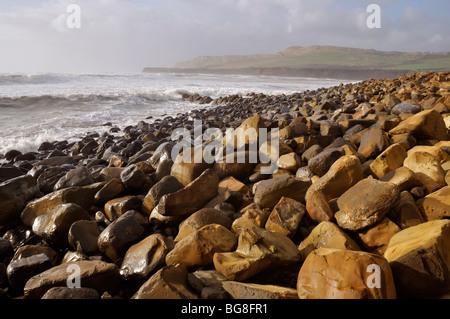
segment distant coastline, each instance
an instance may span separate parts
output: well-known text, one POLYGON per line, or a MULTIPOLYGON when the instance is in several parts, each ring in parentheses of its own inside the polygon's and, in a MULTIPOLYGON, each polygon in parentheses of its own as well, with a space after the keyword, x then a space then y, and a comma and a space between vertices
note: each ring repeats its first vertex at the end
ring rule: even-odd
POLYGON ((391 79, 395 78, 411 72, 411 70, 394 70, 372 69, 346 68, 255 68, 223 69, 201 68, 168 68, 148 67, 143 69, 143 73, 175 73, 198 74, 213 74, 236 75, 254 75, 288 77, 300 77, 323 78, 354 80, 363 80, 371 78, 382 79, 380 78, 391 79))

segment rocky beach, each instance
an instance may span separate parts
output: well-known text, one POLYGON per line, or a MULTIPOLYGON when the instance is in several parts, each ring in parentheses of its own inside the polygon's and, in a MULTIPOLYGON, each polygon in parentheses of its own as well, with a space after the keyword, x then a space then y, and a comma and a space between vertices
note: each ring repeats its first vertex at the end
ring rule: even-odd
MULTIPOLYGON (((0 298, 32 299, 359 299, 450 298, 450 72, 423 72, 406 74, 394 79, 375 79, 286 95, 268 95, 256 92, 244 96, 236 95, 217 98, 185 94, 182 99, 199 104, 198 110, 151 121, 144 119, 135 125, 122 128, 111 126, 108 133, 90 133, 76 142, 60 141, 43 142, 34 152, 9 151, 0 156, 0 270, 0 298), (261 146, 272 143, 270 138, 259 146, 259 152, 276 162, 279 169, 270 175, 260 173, 267 163, 239 162, 186 162, 170 155, 177 142, 171 139, 174 129, 184 128, 194 134, 194 120, 202 120, 202 132, 211 129, 278 129, 279 149, 276 157, 261 146)), ((212 141, 202 141, 204 148, 212 141)))

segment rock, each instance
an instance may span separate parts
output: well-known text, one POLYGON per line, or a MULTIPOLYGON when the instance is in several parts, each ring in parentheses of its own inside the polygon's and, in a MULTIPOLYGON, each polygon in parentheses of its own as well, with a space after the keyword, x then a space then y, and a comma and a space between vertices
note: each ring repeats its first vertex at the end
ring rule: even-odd
POLYGON ((68 234, 68 240, 70 247, 76 251, 89 255, 94 253, 98 251, 98 246, 97 244, 98 238, 102 231, 98 228, 97 222, 89 220, 80 220, 73 223, 70 227, 68 234))
POLYGON ((268 180, 262 181, 257 186, 254 196, 254 202, 258 205, 263 208, 271 208, 275 206, 279 201, 283 197, 291 198, 300 202, 303 203, 305 202, 305 195, 307 190, 311 184, 311 182, 299 180, 294 177, 287 175, 282 175, 282 176, 268 180))
POLYGON ((301 160, 306 163, 310 160, 316 156, 318 156, 322 151, 323 153, 323 149, 319 144, 315 144, 306 149, 303 153, 301 157, 301 160))
POLYGON ((423 152, 413 152, 406 158, 404 162, 404 166, 410 169, 414 172, 416 177, 426 188, 429 193, 431 193, 446 185, 445 180, 445 172, 436 158, 436 157, 429 153, 423 152))
POLYGON ((189 235, 198 230, 204 226, 211 224, 216 224, 221 225, 228 229, 230 229, 233 221, 228 217, 219 211, 213 208, 205 208, 198 211, 191 215, 183 221, 180 225, 178 234, 174 241, 178 241, 177 242, 181 240, 185 237, 189 235))
POLYGON ((129 189, 138 189, 145 185, 147 181, 147 178, 143 171, 137 166, 137 165, 133 164, 124 169, 121 173, 120 178, 123 184, 129 189))
POLYGON ((303 264, 298 275, 297 291, 300 299, 396 299, 396 288, 390 267, 387 261, 381 256, 360 251, 345 250, 324 248, 319 248, 310 253, 303 264))
POLYGON ((39 274, 34 276, 28 280, 24 288, 24 292, 25 298, 32 299, 37 299, 42 297, 50 288, 57 287, 67 287, 67 282, 73 280, 74 270, 79 270, 80 278, 80 283, 83 288, 92 288, 101 293, 118 287, 120 280, 119 270, 115 264, 98 261, 79 261, 75 262, 65 263, 51 268, 39 274))
POLYGON ((62 166, 67 164, 71 165, 75 165, 77 164, 77 160, 73 157, 69 156, 55 156, 42 160, 35 164, 35 166, 45 166, 43 165, 52 166, 62 166))
POLYGON ((306 212, 306 209, 304 205, 294 200, 288 198, 282 197, 275 207, 273 209, 266 222, 265 227, 266 229, 274 232, 278 232, 290 238, 294 237, 301 222, 306 212))
POLYGON ((430 221, 442 219, 450 217, 450 186, 445 187, 437 191, 428 195, 424 198, 417 201, 418 206, 423 213, 427 221, 430 221))
POLYGON ((427 139, 446 140, 447 131, 442 115, 438 112, 432 109, 430 110, 426 110, 414 115, 403 121, 396 127, 389 131, 389 134, 394 135, 406 133, 411 133, 416 137, 420 139, 427 139))
POLYGON ((382 182, 372 179, 363 179, 339 197, 337 203, 340 210, 334 215, 340 227, 350 230, 355 231, 361 230, 374 224, 381 220, 397 202, 400 197, 400 191, 395 184, 382 182))
POLYGON ((35 218, 38 216, 48 214, 59 205, 71 203, 79 206, 86 211, 89 211, 92 204, 95 193, 105 185, 102 183, 98 183, 87 186, 66 188, 49 194, 43 197, 30 201, 23 210, 20 216, 23 223, 28 226, 32 226, 35 218))
POLYGON ((418 178, 417 178, 415 173, 410 169, 408 167, 402 166, 383 176, 380 181, 384 182, 388 182, 396 185, 401 191, 408 190, 418 186, 421 186, 422 184, 418 178))
POLYGON ((0 263, 9 262, 10 257, 14 255, 14 252, 13 247, 10 242, 10 241, 4 238, 0 237, 0 263))
POLYGON ((224 136, 223 145, 229 147, 233 147, 238 150, 243 150, 245 146, 258 142, 259 134, 259 128, 266 128, 262 119, 259 114, 254 114, 254 116, 246 119, 236 130, 234 135, 230 140, 225 137, 224 136))
POLYGON ((396 281, 396 285, 399 295, 403 297, 410 297, 437 296, 448 292, 450 288, 450 257, 448 253, 450 250, 450 220, 437 220, 428 222, 412 227, 403 230, 392 237, 384 256, 388 261, 391 267, 396 281))
POLYGON ((146 196, 143 201, 142 206, 142 211, 147 214, 150 215, 152 211, 163 196, 169 194, 174 193, 183 189, 185 187, 173 176, 169 175, 164 177, 151 188, 146 196))
POLYGON ((257 227, 264 228, 268 218, 269 214, 266 210, 262 210, 256 207, 246 208, 241 217, 235 219, 233 223, 231 228, 236 234, 240 234, 244 230, 248 228, 257 227))
POLYGON ((353 155, 347 155, 340 158, 332 165, 327 173, 315 182, 313 184, 308 190, 305 197, 307 212, 312 219, 318 222, 331 220, 333 218, 334 214, 329 205, 328 201, 341 195, 350 188, 363 179, 363 170, 359 159, 353 155))
POLYGON ((185 266, 178 264, 176 265, 170 265, 161 269, 151 277, 142 285, 134 296, 134 299, 198 299, 198 296, 189 288, 187 280, 188 272, 185 266))
POLYGON ((94 195, 95 203, 103 205, 107 202, 114 199, 115 198, 123 192, 125 191, 125 186, 121 181, 120 179, 115 178, 110 180, 94 195))
POLYGON ((199 177, 206 169, 212 168, 212 164, 205 163, 203 160, 203 151, 193 148, 188 149, 188 155, 186 156, 184 152, 180 153, 177 157, 171 168, 170 174, 178 179, 179 182, 185 186, 189 184, 199 177))
POLYGON ((338 137, 340 134, 340 125, 337 123, 333 121, 325 120, 327 121, 321 121, 320 128, 320 134, 323 136, 327 136, 338 137))
POLYGON ((111 261, 115 261, 124 255, 130 246, 142 239, 146 232, 148 227, 148 219, 136 211, 130 210, 107 226, 98 237, 98 247, 101 252, 108 257, 111 261))
POLYGON ((323 151, 319 154, 308 161, 308 166, 312 172, 320 177, 326 174, 330 168, 333 164, 335 162, 341 157, 346 154, 342 148, 331 148, 323 151))
POLYGON ((48 214, 37 216, 33 223, 32 229, 35 234, 42 238, 50 241, 59 246, 67 246, 68 242, 68 233, 71 226, 74 222, 81 220, 90 220, 90 215, 81 207, 72 203, 67 204, 62 204, 57 206, 48 214))
POLYGON ((249 283, 242 283, 234 281, 223 281, 223 287, 233 299, 256 299, 260 300, 267 299, 275 300, 278 299, 298 299, 298 297, 296 289, 291 288, 272 285, 264 285, 249 283))
POLYGON ((140 210, 142 205, 142 201, 136 196, 132 195, 128 196, 117 198, 110 201, 105 204, 104 209, 106 217, 112 222, 123 215, 127 212, 131 210, 140 210))
POLYGON ((218 174, 220 180, 230 176, 240 179, 244 179, 248 177, 251 173, 255 167, 257 158, 252 159, 249 151, 244 152, 234 152, 230 157, 226 156, 221 160, 215 162, 213 168, 218 174))
POLYGON ((418 225, 425 222, 425 220, 416 204, 414 199, 411 194, 407 191, 402 191, 398 202, 392 209, 389 217, 402 229, 418 225))
POLYGON ((108 182, 112 180, 113 179, 119 179, 120 181, 120 176, 124 168, 120 167, 106 167, 101 170, 98 177, 98 180, 104 182, 108 182))
POLYGON ((312 230, 308 237, 303 240, 300 244, 298 248, 302 257, 302 260, 305 260, 310 253, 316 249, 323 248, 328 248, 346 250, 344 249, 351 250, 360 251, 362 250, 357 243, 336 224, 328 221, 323 221, 312 230))
POLYGON ((56 166, 46 168, 38 175, 37 180, 38 185, 39 189, 43 194, 47 194, 53 192, 55 187, 59 180, 65 176, 71 168, 63 166, 62 167, 56 166))
POLYGON ((26 176, 14 178, 0 184, 0 229, 3 226, 7 226, 18 217, 28 202, 37 196, 38 190, 36 181, 33 177, 26 175, 26 176))
POLYGON ((237 248, 235 252, 223 253, 216 253, 213 259, 214 265, 216 270, 230 280, 243 281, 270 267, 275 267, 292 264, 300 261, 300 254, 295 244, 286 236, 257 227, 252 227, 240 233, 237 248))
POLYGON ((417 144, 417 140, 413 135, 409 133, 404 133, 406 134, 402 134, 394 135, 390 138, 392 138, 392 143, 394 144, 398 144, 402 145, 405 150, 408 150, 412 148, 417 144))
POLYGON ((166 264, 168 265, 180 263, 187 267, 198 266, 205 266, 211 264, 213 261, 213 255, 216 253, 230 252, 235 246, 237 241, 234 233, 222 226, 217 224, 209 224, 188 235, 178 242, 176 244, 173 250, 168 253, 166 257, 166 264))
POLYGON ((376 224, 368 228, 358 232, 358 236, 363 243, 366 248, 367 252, 383 255, 387 248, 390 240, 395 234, 402 230, 394 223, 390 219, 386 217, 376 224))
POLYGON ((399 103, 401 104, 397 104, 391 111, 391 113, 395 115, 406 114, 416 114, 422 111, 422 110, 421 106, 416 105, 407 103, 399 103))
POLYGON ((370 168, 373 173, 379 178, 383 177, 387 174, 402 166, 404 161, 407 157, 407 154, 404 148, 399 144, 393 144, 384 151, 370 164, 370 168))
POLYGON ((25 175, 25 173, 21 170, 18 168, 14 166, 10 167, 0 167, 0 183, 15 178, 25 175))
POLYGON ((165 265, 165 260, 167 253, 173 249, 174 245, 173 240, 161 234, 152 234, 141 241, 131 246, 127 251, 123 259, 120 269, 121 276, 126 280, 142 280, 148 278, 148 275, 165 265))
POLYGON ((366 158, 370 158, 376 156, 387 148, 389 147, 389 142, 387 134, 381 128, 377 128, 370 129, 362 136, 358 152, 365 156, 366 158))
POLYGON ((158 213, 164 216, 187 216, 197 211, 202 208, 212 199, 217 195, 218 191, 219 178, 217 173, 213 170, 209 169, 204 172, 196 179, 184 188, 174 193, 165 195, 161 198, 157 207, 158 213))
POLYGON ((95 181, 90 172, 86 167, 83 166, 69 171, 65 176, 61 177, 55 185, 53 190, 56 191, 66 188, 78 186, 84 186, 89 185, 95 183, 95 181))
POLYGON ((196 292, 200 293, 206 288, 217 288, 221 289, 224 282, 229 280, 221 274, 215 270, 196 270, 196 271, 188 274, 188 280, 190 285, 196 292))
POLYGON ((251 192, 249 188, 243 183, 237 179, 232 176, 230 176, 220 181, 218 187, 218 193, 221 194, 225 193, 228 191, 239 192, 243 194, 244 195, 250 195, 251 192))
POLYGON ((65 300, 95 300, 100 299, 100 296, 96 289, 90 288, 79 288, 57 287, 53 287, 48 290, 42 297, 41 299, 65 300))
POLYGON ((280 169, 289 170, 287 171, 295 172, 300 168, 301 164, 301 160, 299 156, 296 153, 292 152, 293 153, 286 154, 281 156, 278 160, 277 164, 280 169))

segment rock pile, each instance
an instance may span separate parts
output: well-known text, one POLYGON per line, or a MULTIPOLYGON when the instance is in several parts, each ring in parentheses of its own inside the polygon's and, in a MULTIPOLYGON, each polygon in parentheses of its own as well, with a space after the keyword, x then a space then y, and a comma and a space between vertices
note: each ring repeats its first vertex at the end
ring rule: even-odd
POLYGON ((405 75, 395 80, 373 80, 287 95, 271 96, 253 93, 245 97, 233 96, 215 99, 185 95, 184 100, 210 105, 203 109, 121 129, 116 127, 106 134, 90 133, 75 143, 64 141, 43 143, 36 152, 22 153, 13 149, 3 156, 5 162, 0 168, 0 298, 88 299, 129 298, 187 298, 191 299, 264 298, 280 299, 319 298, 391 299, 396 298, 449 298, 450 287, 450 73, 425 72, 405 75), (279 170, 270 175, 261 174, 264 163, 209 163, 205 161, 186 163, 171 156, 176 143, 170 136, 177 127, 194 131, 194 120, 203 120, 202 131, 212 128, 279 128, 280 156, 277 160, 279 170))

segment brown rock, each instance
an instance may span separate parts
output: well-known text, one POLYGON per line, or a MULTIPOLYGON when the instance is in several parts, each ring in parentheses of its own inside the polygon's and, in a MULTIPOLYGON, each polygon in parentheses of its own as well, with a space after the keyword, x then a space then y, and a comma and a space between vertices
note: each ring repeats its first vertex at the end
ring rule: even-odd
POLYGON ((443 294, 449 291, 450 287, 450 256, 448 252, 450 251, 450 220, 437 220, 428 222, 412 227, 403 230, 392 237, 384 256, 388 260, 394 274, 399 295, 406 297, 429 297, 443 294))
POLYGON ((395 184, 382 182, 372 179, 364 179, 351 188, 340 197, 337 202, 340 211, 334 215, 340 227, 350 230, 355 231, 361 230, 374 224, 381 220, 397 202, 400 196, 400 191, 395 184))
POLYGON ((218 191, 219 178, 217 173, 214 170, 208 169, 192 182, 183 189, 171 194, 164 195, 160 200, 158 206, 157 204, 158 213, 165 216, 187 216, 197 211, 202 208, 212 199, 217 195, 218 191))
POLYGON ((432 109, 430 110, 423 111, 410 117, 402 122, 397 126, 388 132, 392 135, 402 134, 407 133, 412 133, 416 137, 420 139, 431 139, 444 140, 446 139, 447 131, 442 115, 438 112, 432 109))
POLYGON ((298 297, 296 289, 272 285, 265 285, 249 283, 244 283, 233 281, 223 281, 223 287, 233 299, 256 299, 260 300, 265 299, 270 299, 274 300, 279 299, 298 299, 298 297))
POLYGON ((380 154, 372 163, 370 167, 373 173, 379 178, 381 178, 392 171, 402 166, 404 161, 407 157, 407 154, 404 148, 399 144, 393 144, 380 154))
POLYGON ((409 190, 415 187, 423 185, 422 184, 413 171, 407 167, 403 166, 396 169, 380 178, 380 181, 384 182, 388 182, 396 185, 401 190, 409 190))
POLYGON ((442 187, 446 186, 445 179, 445 173, 436 157, 429 153, 425 152, 421 152, 417 151, 417 152, 410 153, 404 162, 404 166, 409 168, 414 172, 416 177, 426 188, 429 193, 433 192, 442 187))
POLYGON ((358 152, 365 156, 366 158, 370 158, 376 156, 387 148, 389 147, 389 142, 387 134, 379 128, 371 128, 362 136, 358 152))
POLYGON ((411 194, 407 191, 402 191, 400 197, 400 199, 397 204, 393 207, 391 212, 393 212, 392 217, 390 216, 393 220, 401 229, 405 229, 409 227, 415 226, 425 222, 425 220, 416 204, 414 199, 411 194))
POLYGON ((363 230, 358 233, 358 236, 363 243, 366 248, 368 252, 383 255, 387 248, 390 240, 395 234, 402 230, 394 223, 390 219, 385 217, 381 221, 367 229, 363 230))
POLYGON ((116 265, 100 261, 77 261, 79 262, 65 263, 51 268, 35 276, 28 280, 25 286, 24 291, 26 298, 34 299, 41 298, 50 288, 67 286, 67 282, 71 280, 75 270, 80 269, 80 283, 83 288, 92 288, 101 293, 108 290, 117 288, 120 281, 119 271, 116 265))
POLYGON ((254 196, 254 200, 256 204, 263 208, 271 208, 275 206, 282 197, 290 198, 298 201, 304 203, 305 194, 311 183, 296 179, 297 178, 287 175, 283 175, 273 179, 263 181, 259 183, 256 189, 254 196))
POLYGON ((278 160, 277 164, 279 168, 293 172, 297 171, 299 167, 300 169, 301 164, 301 160, 299 156, 296 153, 292 152, 293 153, 286 154, 281 156, 278 160))
POLYGON ((111 222, 115 220, 127 212, 131 210, 138 210, 141 208, 142 202, 137 196, 130 195, 132 196, 127 196, 119 198, 114 199, 107 202, 104 207, 105 215, 111 222))
POLYGON ((273 209, 266 222, 265 227, 266 229, 271 231, 278 232, 290 238, 294 237, 301 222, 306 212, 306 209, 304 205, 292 199, 282 197, 275 207, 273 209))
POLYGON ((91 288, 79 288, 57 287, 53 287, 46 292, 41 299, 65 300, 88 300, 92 299, 93 300, 100 299, 100 295, 95 289, 91 288))
POLYGON ((356 242, 337 225, 334 223, 326 221, 322 222, 313 229, 307 238, 304 239, 300 244, 298 248, 304 261, 310 253, 316 249, 321 248, 346 249, 350 250, 361 251, 362 250, 356 242))
POLYGON ((186 186, 196 179, 207 169, 212 168, 212 164, 205 163, 203 160, 203 151, 193 148, 191 148, 185 152, 188 153, 183 152, 178 155, 174 163, 171 168, 171 175, 177 178, 180 183, 184 186, 186 186))
POLYGON ((97 222, 89 220, 80 220, 73 223, 70 227, 68 234, 68 241, 70 246, 76 251, 87 254, 92 254, 98 251, 98 244, 97 246, 98 237, 101 233, 101 232, 97 224, 97 222))
POLYGON ((94 197, 96 205, 97 204, 103 205, 107 202, 115 198, 125 190, 125 185, 119 180, 121 179, 114 178, 109 181, 96 193, 94 197))
POLYGON ((427 220, 427 221, 431 221, 450 217, 450 186, 445 187, 437 191, 428 195, 424 198, 417 201, 418 206, 427 220))
POLYGON ((165 265, 165 259, 168 252, 173 249, 174 243, 172 239, 160 234, 154 234, 133 245, 128 249, 121 264, 120 271, 121 276, 126 280, 141 280, 149 277, 147 276, 156 270, 165 265))
POLYGON ((381 256, 365 252, 324 248, 319 248, 310 253, 300 269, 297 286, 297 291, 300 299, 396 299, 396 291, 394 281, 391 270, 387 261, 381 256), (375 265, 378 268, 371 268, 375 265))
POLYGON ((244 230, 248 228, 257 227, 263 228, 267 221, 269 214, 266 210, 262 210, 256 207, 251 208, 247 209, 243 212, 242 216, 234 220, 232 224, 232 229, 236 234, 240 234, 244 230))
POLYGON ((156 273, 141 286, 135 295, 133 299, 198 299, 198 296, 189 288, 187 280, 188 272, 185 266, 178 264, 176 265, 170 265, 163 268, 156 273))
POLYGON ((161 198, 165 195, 173 193, 183 189, 185 187, 173 176, 169 175, 164 177, 151 188, 146 196, 143 201, 142 206, 142 211, 148 215, 150 215, 152 211, 158 203, 161 198))

